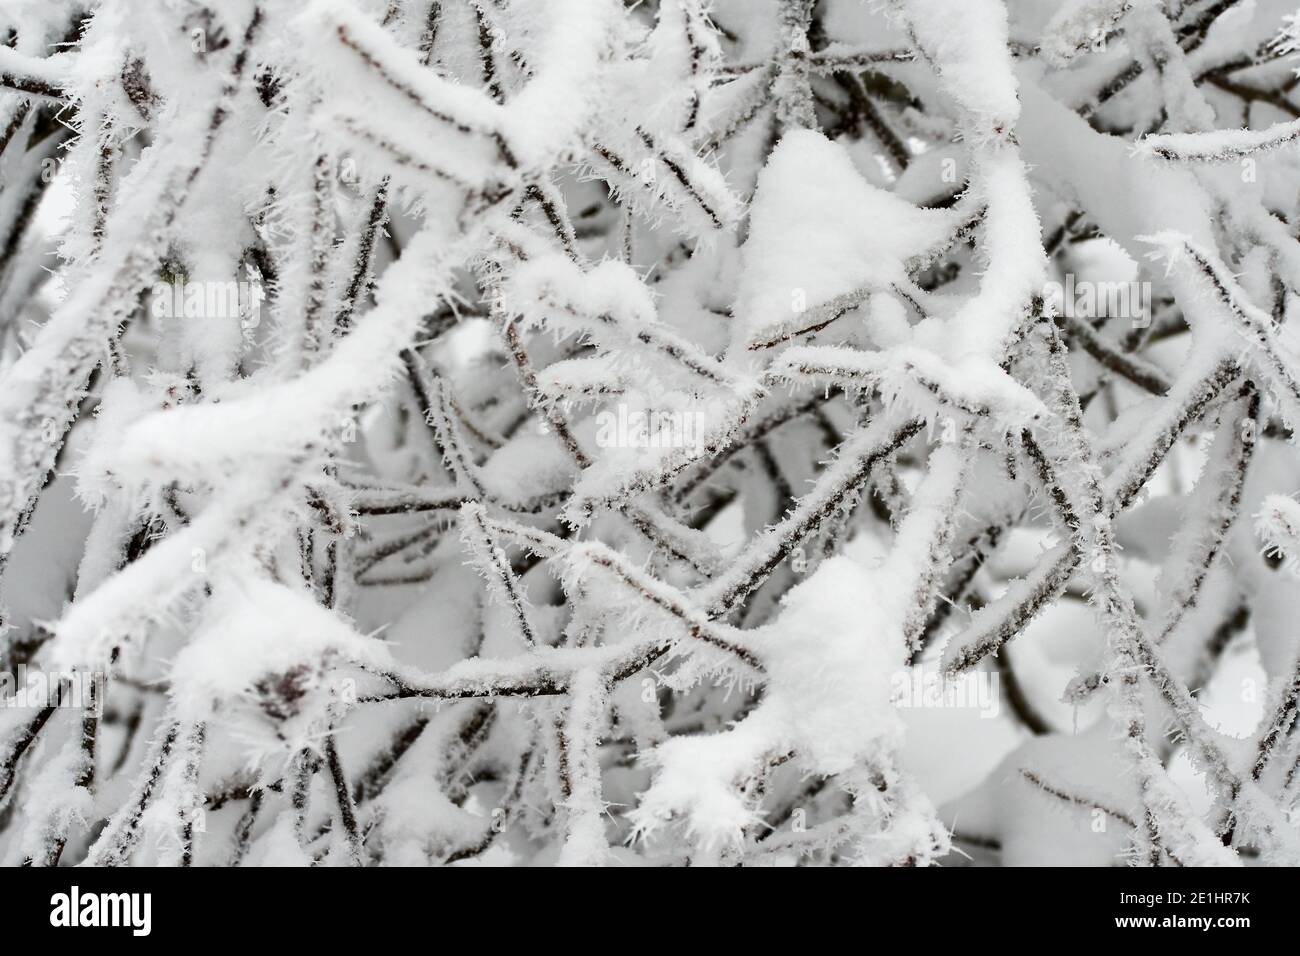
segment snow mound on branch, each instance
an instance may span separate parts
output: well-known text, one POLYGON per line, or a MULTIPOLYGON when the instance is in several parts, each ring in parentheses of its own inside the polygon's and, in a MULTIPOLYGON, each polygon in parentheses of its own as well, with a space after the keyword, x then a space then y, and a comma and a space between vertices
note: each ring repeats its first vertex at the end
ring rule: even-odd
POLYGON ((499 499, 515 502, 525 502, 536 497, 560 494, 567 490, 576 468, 563 447, 552 435, 524 432, 510 438, 484 465, 480 472, 485 487, 499 499))
POLYGON ((540 29, 528 56, 531 78, 504 108, 510 123, 512 143, 524 163, 538 166, 558 160, 574 143, 574 139, 600 101, 612 52, 618 47, 620 5, 613 0, 553 0, 538 17, 540 29))
POLYGON ((881 590, 882 575, 847 557, 830 558, 807 580, 788 592, 776 623, 755 635, 755 646, 769 673, 766 704, 782 711, 781 723, 790 728, 791 744, 801 758, 820 773, 843 773, 883 747, 897 745, 903 726, 891 703, 891 676, 905 658, 899 621, 902 607, 881 590))
POLYGON ((1079 54, 1089 52, 1104 52, 1107 38, 1132 5, 1126 0, 1067 0, 1052 16, 1044 31, 1040 45, 1044 58, 1055 66, 1064 67, 1079 54))
POLYGON ((759 177, 750 219, 750 233, 743 250, 743 270, 734 312, 733 348, 741 351, 776 327, 798 322, 802 314, 843 295, 865 288, 886 288, 907 278, 906 261, 943 242, 952 223, 945 213, 922 210, 868 183, 857 171, 845 149, 813 131, 794 131, 782 138, 759 177))
POLYGON ((632 268, 616 260, 604 260, 584 270, 565 255, 554 254, 521 264, 508 277, 501 288, 501 305, 508 312, 521 316, 528 327, 536 327, 549 323, 570 332, 590 333, 603 319, 632 324, 657 322, 656 311, 651 291, 632 268))
POLYGON ((387 668, 393 665, 386 646, 374 638, 361 635, 335 613, 317 603, 309 593, 253 576, 238 576, 214 585, 212 597, 196 634, 174 660, 171 671, 172 696, 178 719, 204 720, 230 703, 253 699, 269 714, 289 717, 312 710, 322 711, 331 693, 326 680, 331 664, 353 662, 387 668))
POLYGON ((942 87, 969 116, 977 119, 980 128, 966 131, 968 136, 1001 138, 1010 134, 1019 116, 1019 105, 1015 73, 1008 43, 1008 14, 1006 5, 1000 0, 963 0, 959 4, 947 0, 907 0, 906 14, 916 38, 927 57, 935 63, 942 87))
POLYGON ((764 663, 768 678, 763 702, 748 716, 723 734, 671 738, 647 756, 656 770, 654 781, 631 818, 638 834, 648 834, 670 818, 681 818, 692 836, 709 846, 740 841, 745 827, 761 822, 742 793, 745 784, 768 763, 791 754, 808 775, 845 774, 885 756, 901 742, 902 723, 891 702, 891 676, 903 663, 904 649, 900 625, 901 606, 881 589, 879 575, 848 557, 832 557, 784 597, 781 614, 773 624, 751 632, 752 646, 764 663))

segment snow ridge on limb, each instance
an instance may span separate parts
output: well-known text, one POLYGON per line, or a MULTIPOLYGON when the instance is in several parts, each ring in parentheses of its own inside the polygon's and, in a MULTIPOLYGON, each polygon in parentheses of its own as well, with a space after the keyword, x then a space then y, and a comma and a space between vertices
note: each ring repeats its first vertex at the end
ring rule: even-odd
POLYGON ((1149 242, 1159 247, 1157 254, 1166 257, 1168 269, 1177 269, 1185 262, 1193 269, 1197 280, 1211 292, 1219 312, 1227 317, 1226 325, 1247 343, 1249 357, 1271 389, 1289 423, 1300 422, 1300 370, 1295 359, 1280 341, 1271 316, 1257 307, 1215 254, 1201 248, 1185 236, 1174 233, 1163 233, 1147 238, 1149 242))
POLYGON ((9 47, 4 47, 0 52, 0 88, 17 93, 27 98, 61 101, 65 98, 64 88, 71 78, 66 61, 68 57, 55 57, 39 58, 21 53, 9 47))
POLYGON ((1179 162, 1216 163, 1236 162, 1244 157, 1286 147, 1300 138, 1300 120, 1275 124, 1264 130, 1215 131, 1211 132, 1155 135, 1144 137, 1135 148, 1137 153, 1179 162))
POLYGON ((1044 30, 1039 46, 1042 55, 1055 66, 1063 67, 1080 55, 1103 50, 1133 5, 1132 0, 1066 0, 1053 15, 1044 30))

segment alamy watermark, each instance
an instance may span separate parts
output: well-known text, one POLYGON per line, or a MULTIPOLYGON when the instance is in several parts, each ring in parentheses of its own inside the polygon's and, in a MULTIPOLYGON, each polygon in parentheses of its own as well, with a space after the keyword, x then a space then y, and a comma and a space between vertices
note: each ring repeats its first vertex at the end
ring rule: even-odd
POLYGON ((596 444, 604 448, 692 448, 703 454, 705 435, 705 416, 698 412, 660 411, 635 409, 621 403, 613 410, 603 410, 596 415, 596 444))
POLYGON ((918 667, 895 672, 891 678, 891 701, 896 707, 908 709, 958 709, 977 710, 981 718, 989 719, 997 717, 1000 711, 1000 676, 997 672, 974 671, 947 678, 943 673, 918 667))
POLYGON ((261 304, 265 298, 265 290, 260 282, 238 281, 195 281, 178 279, 171 282, 160 282, 153 287, 151 308, 153 316, 160 319, 238 319, 245 334, 250 334, 260 323, 261 304))
POLYGON ((102 715, 105 680, 105 674, 88 671, 71 671, 67 672, 45 671, 19 664, 14 672, 0 671, 0 708, 31 709, 43 710, 50 707, 87 709, 97 716, 102 715))
POLYGON ((83 892, 74 884, 67 893, 55 893, 50 900, 51 910, 49 920, 51 926, 60 928, 99 927, 119 927, 131 929, 134 936, 149 936, 151 931, 151 893, 145 892, 118 893, 98 892, 83 892))
POLYGON ((1054 313, 1069 318, 1091 319, 1103 317, 1128 319, 1134 328, 1146 328, 1151 322, 1151 283, 1144 281, 1103 281, 1077 280, 1073 273, 1066 273, 1064 283, 1049 280, 1043 287, 1044 304, 1054 313))

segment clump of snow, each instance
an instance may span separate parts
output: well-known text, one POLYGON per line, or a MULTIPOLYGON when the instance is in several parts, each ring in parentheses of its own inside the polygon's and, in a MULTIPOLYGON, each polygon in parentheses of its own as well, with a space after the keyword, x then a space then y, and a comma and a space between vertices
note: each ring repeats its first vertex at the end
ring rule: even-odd
POLYGON ((978 125, 967 132, 977 140, 987 138, 1006 139, 1012 131, 1019 116, 1020 105, 1008 41, 1008 7, 998 0, 966 0, 958 5, 940 0, 904 0, 902 10, 922 49, 935 65, 942 87, 978 125))
POLYGON ((750 232, 743 250, 743 268, 735 307, 731 350, 737 358, 752 345, 786 326, 797 327, 802 314, 842 295, 862 289, 885 290, 907 278, 906 262, 944 240, 950 221, 944 213, 922 210, 870 184, 857 172, 847 152, 818 132, 800 130, 787 134, 773 151, 760 176, 750 215, 750 232))
POLYGON ((267 745, 279 749, 284 739, 306 739, 333 708, 355 699, 355 678, 346 676, 350 665, 388 670, 393 665, 388 650, 377 638, 361 635, 302 591, 252 575, 231 575, 213 583, 212 594, 194 635, 172 662, 170 694, 178 719, 204 721, 221 713, 223 720, 240 720, 267 745))
POLYGON ((899 595, 882 592, 878 575, 852 559, 838 556, 821 564, 814 575, 788 592, 777 620, 748 636, 766 669, 766 691, 760 705, 732 728, 719 734, 672 738, 646 756, 655 771, 653 783, 631 816, 639 833, 649 834, 667 821, 678 817, 695 838, 710 846, 738 842, 746 828, 762 823, 742 789, 770 764, 792 755, 807 775, 833 776, 884 758, 899 744, 902 724, 891 703, 891 676, 904 660, 899 618, 899 595))

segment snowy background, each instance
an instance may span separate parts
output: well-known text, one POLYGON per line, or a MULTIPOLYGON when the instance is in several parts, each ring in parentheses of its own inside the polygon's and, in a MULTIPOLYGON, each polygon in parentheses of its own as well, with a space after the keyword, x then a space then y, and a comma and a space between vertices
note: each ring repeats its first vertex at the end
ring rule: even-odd
POLYGON ((1298 865, 1300 594, 1300 467, 1291 429, 1300 419, 1300 11, 1293 0, 47 0, 0 0, 0 862, 10 865, 1298 865))

